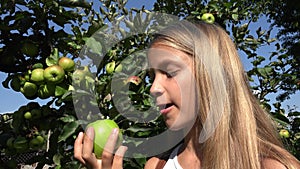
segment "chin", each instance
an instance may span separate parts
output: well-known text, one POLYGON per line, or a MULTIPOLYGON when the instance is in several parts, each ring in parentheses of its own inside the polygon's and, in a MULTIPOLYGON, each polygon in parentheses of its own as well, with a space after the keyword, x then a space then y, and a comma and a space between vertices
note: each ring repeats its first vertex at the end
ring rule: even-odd
POLYGON ((174 131, 178 131, 186 128, 189 126, 182 124, 178 124, 174 123, 176 124, 166 124, 166 126, 167 126, 169 130, 174 131))
POLYGON ((170 122, 166 121, 166 126, 167 126, 169 130, 174 131, 184 130, 185 131, 190 131, 193 126, 194 126, 195 121, 193 120, 186 120, 188 121, 184 121, 170 122))

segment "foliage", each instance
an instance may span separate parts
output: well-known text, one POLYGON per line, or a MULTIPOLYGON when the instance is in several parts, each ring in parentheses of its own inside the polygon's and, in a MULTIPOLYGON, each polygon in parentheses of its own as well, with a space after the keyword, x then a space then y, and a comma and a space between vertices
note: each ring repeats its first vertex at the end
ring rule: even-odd
MULTIPOLYGON (((111 118, 117 122, 126 136, 131 137, 144 138, 154 136, 164 131, 165 127, 154 106, 153 101, 149 93, 151 81, 144 67, 145 55, 133 58, 129 57, 137 52, 146 48, 152 37, 151 32, 154 28, 141 28, 142 23, 147 22, 152 18, 149 10, 144 9, 126 8, 126 0, 104 0, 89 2, 81 0, 62 0, 58 1, 36 0, 18 0, 14 1, 2 0, 1 4, 0 31, 0 71, 8 73, 7 79, 3 82, 3 86, 22 93, 25 82, 31 82, 32 71, 37 68, 44 69, 52 65, 58 65, 59 59, 65 56, 70 58, 76 62, 76 69, 66 73, 62 82, 55 84, 50 84, 55 92, 50 95, 43 97, 37 92, 34 96, 27 97, 31 102, 19 108, 11 115, 2 115, 0 125, 1 155, 14 157, 23 153, 39 151, 44 155, 27 160, 24 164, 32 164, 38 162, 38 168, 42 168, 46 164, 53 165, 57 168, 83 168, 73 157, 73 143, 78 132, 83 130, 86 124, 97 119, 111 118), (116 24, 126 16, 126 24, 118 27, 117 33, 103 34, 96 31, 111 24, 116 24), (110 72, 105 68, 112 62, 124 68, 119 72, 115 69, 110 72), (101 42, 121 38, 123 39, 111 47, 101 42), (41 105, 34 100, 35 98, 48 99, 47 105, 41 105), (137 27, 145 31, 138 36, 127 33, 136 31, 137 27), (41 135, 44 140, 40 143, 34 145, 32 140, 41 135), (23 116, 26 112, 31 112, 31 118, 23 116), (122 90, 116 94, 115 89, 122 90), (135 119, 144 119, 144 121, 134 120, 135 119), (133 81, 133 77, 140 80, 133 81)), ((286 99, 295 92, 300 89, 299 76, 293 68, 297 65, 295 61, 272 35, 272 29, 265 30, 260 26, 254 33, 248 28, 253 24, 264 14, 271 13, 263 9, 273 1, 246 1, 235 0, 227 1, 219 0, 198 2, 187 0, 157 0, 152 10, 167 13, 186 19, 200 19, 203 13, 212 13, 215 17, 217 22, 230 33, 238 49, 245 55, 252 65, 251 69, 247 72, 252 86, 263 106, 274 118, 278 125, 278 130, 289 129, 290 137, 284 139, 288 149, 300 159, 299 113, 296 108, 283 109, 280 102, 286 99), (260 47, 273 45, 277 48, 268 56, 259 54, 260 47), (268 98, 270 94, 276 94, 278 99, 274 104, 268 98)), ((123 168, 141 168, 145 162, 144 154, 135 154, 135 158, 126 160, 123 168)), ((16 168, 17 160, 13 158, 0 167, 9 168, 16 168)), ((143 147, 143 143, 128 139, 125 144, 137 148, 143 147)), ((34 83, 39 89, 49 84, 46 82, 34 83)))

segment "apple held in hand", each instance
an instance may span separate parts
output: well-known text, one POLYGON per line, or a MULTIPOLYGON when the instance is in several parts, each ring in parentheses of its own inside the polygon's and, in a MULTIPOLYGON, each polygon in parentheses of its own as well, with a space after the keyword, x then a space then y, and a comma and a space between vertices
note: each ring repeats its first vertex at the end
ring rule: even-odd
POLYGON ((70 72, 68 71, 73 71, 75 67, 75 62, 71 59, 67 57, 63 57, 59 59, 58 64, 60 66, 64 69, 64 71, 70 72))
POLYGON ((215 19, 214 15, 210 13, 206 13, 202 15, 201 20, 205 21, 206 23, 210 23, 210 24, 214 23, 215 19))
POLYGON ((63 81, 64 79, 65 74, 64 70, 61 66, 57 65, 53 65, 48 67, 44 70, 44 78, 47 82, 57 84, 63 81))
MULTIPOLYGON (((98 120, 88 124, 86 129, 90 127, 93 127, 95 132, 94 143, 94 152, 97 158, 101 158, 103 151, 103 150, 110 135, 114 128, 118 128, 119 130, 119 126, 112 120, 106 119, 104 120, 98 120)), ((121 146, 123 140, 122 135, 119 131, 119 133, 118 140, 116 144, 116 148, 119 148, 117 147, 121 146)))

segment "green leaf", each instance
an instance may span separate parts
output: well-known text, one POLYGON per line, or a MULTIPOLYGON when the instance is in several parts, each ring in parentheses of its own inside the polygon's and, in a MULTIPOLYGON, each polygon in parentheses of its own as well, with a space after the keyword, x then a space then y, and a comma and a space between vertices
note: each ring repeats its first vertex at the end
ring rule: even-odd
POLYGON ((238 21, 238 14, 232 14, 232 18, 233 20, 238 21))
POLYGON ((64 95, 67 91, 67 88, 64 86, 57 85, 55 88, 55 95, 56 97, 64 95))
POLYGON ((69 116, 61 117, 60 120, 66 123, 71 122, 73 122, 77 119, 73 116, 71 115, 67 115, 69 116))
POLYGON ((264 76, 262 77, 266 78, 271 74, 273 69, 271 68, 273 67, 266 67, 264 68, 257 68, 257 70, 261 76, 264 76))
POLYGON ((43 68, 43 64, 41 63, 35 63, 32 67, 33 69, 42 68, 43 68))
POLYGON ((140 131, 144 132, 152 130, 149 128, 142 128, 134 126, 129 127, 127 130, 135 133, 138 132, 142 132, 140 131))
POLYGON ((283 124, 289 124, 290 123, 289 119, 282 114, 278 113, 277 113, 272 116, 275 118, 276 118, 276 120, 283 124))
POLYGON ((60 154, 55 154, 53 157, 53 161, 55 165, 61 166, 61 162, 60 164, 62 158, 64 157, 60 154))
POLYGON ((290 112, 288 115, 289 117, 294 116, 300 116, 300 112, 294 111, 296 112, 290 112))
POLYGON ((56 65, 58 63, 59 57, 59 53, 57 48, 56 47, 50 56, 46 58, 46 65, 49 66, 56 65))
POLYGON ((78 121, 74 121, 69 123, 68 123, 65 125, 64 125, 62 133, 60 134, 58 138, 58 142, 64 141, 73 134, 74 134, 76 130, 79 126, 79 125, 78 121))
POLYGON ((3 87, 9 89, 9 84, 10 80, 14 77, 12 76, 8 76, 2 83, 3 87))
POLYGON ((86 41, 86 45, 89 49, 93 50, 91 52, 99 54, 102 53, 102 47, 101 43, 96 40, 95 38, 91 37, 90 39, 89 37, 86 41))

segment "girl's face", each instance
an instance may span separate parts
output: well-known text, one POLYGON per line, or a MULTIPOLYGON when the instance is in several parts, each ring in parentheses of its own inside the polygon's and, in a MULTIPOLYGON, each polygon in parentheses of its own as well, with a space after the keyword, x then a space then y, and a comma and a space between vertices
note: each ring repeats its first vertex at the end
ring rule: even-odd
POLYGON ((193 125, 196 118, 196 113, 195 97, 196 93, 195 86, 195 82, 193 72, 193 66, 192 58, 185 53, 179 50, 167 46, 154 44, 150 49, 148 53, 148 58, 150 67, 152 71, 154 80, 152 86, 150 90, 151 94, 155 97, 157 106, 159 107, 160 112, 164 118, 166 124, 169 129, 174 130, 185 129, 189 128, 193 125))

